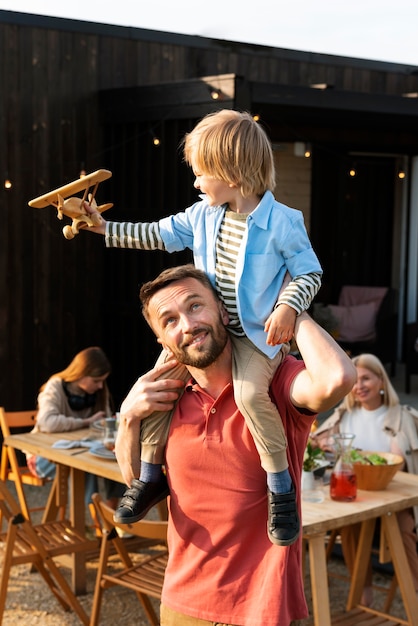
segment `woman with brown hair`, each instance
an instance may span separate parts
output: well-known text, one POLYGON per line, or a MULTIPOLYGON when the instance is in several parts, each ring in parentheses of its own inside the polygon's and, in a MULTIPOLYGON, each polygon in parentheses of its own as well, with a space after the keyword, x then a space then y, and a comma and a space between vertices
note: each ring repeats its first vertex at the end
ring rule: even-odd
MULTIPOLYGON (((38 410, 36 424, 33 432, 63 432, 89 428, 95 422, 112 414, 110 394, 107 383, 107 379, 111 371, 111 365, 106 355, 100 347, 89 347, 76 354, 68 366, 63 370, 54 374, 41 386, 38 398, 38 410)), ((47 459, 34 455, 28 456, 27 461, 29 469, 37 476, 53 478, 55 474, 55 464, 47 459)), ((115 507, 123 490, 123 486, 110 480, 105 480, 108 502, 115 507)), ((97 477, 91 474, 86 474, 85 493, 86 504, 91 503, 91 494, 98 490, 97 477)))

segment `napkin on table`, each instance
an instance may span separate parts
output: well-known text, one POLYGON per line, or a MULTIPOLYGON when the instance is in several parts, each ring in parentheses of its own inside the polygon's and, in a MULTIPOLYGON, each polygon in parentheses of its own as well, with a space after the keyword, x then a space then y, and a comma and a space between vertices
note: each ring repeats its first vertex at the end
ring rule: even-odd
POLYGON ((56 441, 52 446, 54 448, 58 448, 65 449, 85 447, 88 448, 93 447, 91 446, 98 442, 87 438, 85 438, 78 440, 73 440, 61 439, 56 441))

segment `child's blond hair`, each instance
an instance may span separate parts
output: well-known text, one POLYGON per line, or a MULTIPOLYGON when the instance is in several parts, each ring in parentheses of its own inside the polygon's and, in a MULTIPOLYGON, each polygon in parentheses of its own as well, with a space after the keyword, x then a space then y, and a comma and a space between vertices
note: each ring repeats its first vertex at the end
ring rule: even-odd
POLYGON ((261 196, 268 190, 273 191, 275 187, 275 171, 272 147, 265 131, 253 118, 249 113, 225 109, 208 115, 200 121, 190 133, 186 134, 183 144, 185 161, 194 169, 195 173, 205 174, 229 184, 236 184, 239 188, 244 198, 254 194, 261 196))

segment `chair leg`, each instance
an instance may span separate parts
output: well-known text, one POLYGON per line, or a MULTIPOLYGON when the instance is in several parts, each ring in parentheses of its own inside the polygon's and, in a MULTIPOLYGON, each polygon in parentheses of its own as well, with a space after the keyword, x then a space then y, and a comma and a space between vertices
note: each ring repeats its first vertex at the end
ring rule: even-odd
POLYGON ((160 626, 159 618, 156 614, 149 598, 149 597, 139 592, 135 592, 143 608, 146 615, 152 626, 160 626))
POLYGON ((5 551, 0 583, 0 625, 2 622, 6 601, 8 584, 12 562, 13 552, 13 548, 17 531, 17 527, 9 521, 9 524, 5 546, 5 551))
POLYGON ((68 601, 65 600, 63 596, 58 589, 54 580, 51 575, 48 571, 44 566, 42 560, 38 560, 37 562, 32 564, 33 571, 37 571, 43 578, 46 583, 53 593, 65 611, 70 611, 71 607, 68 601))
POLYGON ((98 568, 97 572, 90 619, 90 626, 97 626, 99 622, 101 603, 103 594, 102 579, 103 574, 106 572, 111 538, 109 536, 109 531, 105 530, 102 539, 100 551, 98 568))
POLYGON ((61 604, 66 603, 78 616, 80 620, 85 626, 89 626, 89 620, 87 615, 75 596, 66 580, 55 563, 52 558, 48 558, 43 564, 47 567, 52 578, 52 579, 59 584, 51 588, 58 599, 58 595, 60 595, 62 599, 61 604))

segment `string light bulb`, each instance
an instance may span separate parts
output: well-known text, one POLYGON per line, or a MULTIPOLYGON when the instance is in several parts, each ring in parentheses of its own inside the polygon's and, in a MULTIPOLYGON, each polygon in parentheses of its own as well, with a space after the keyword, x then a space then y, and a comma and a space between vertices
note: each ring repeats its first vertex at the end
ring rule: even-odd
POLYGON ((256 114, 253 115, 253 119, 255 122, 259 122, 260 120, 260 115, 256 114))
POLYGON ((155 147, 159 147, 161 145, 161 141, 159 137, 157 136, 156 135, 153 128, 149 128, 149 132, 152 138, 152 142, 155 147))
POLYGON ((401 168, 398 172, 398 178, 402 180, 405 179, 406 175, 405 171, 402 169, 401 168))
POLYGON ((305 146, 304 157, 306 158, 310 158, 312 154, 312 152, 311 146, 308 142, 305 146))
POLYGON ((13 185, 12 182, 8 176, 6 174, 6 177, 4 181, 4 188, 7 190, 11 189, 13 185))
POLYGON ((349 176, 351 177, 355 177, 357 174, 357 172, 355 168, 353 166, 349 171, 349 176))
POLYGON ((222 100, 223 98, 223 94, 221 90, 221 89, 213 87, 209 87, 210 95, 213 100, 222 100))

